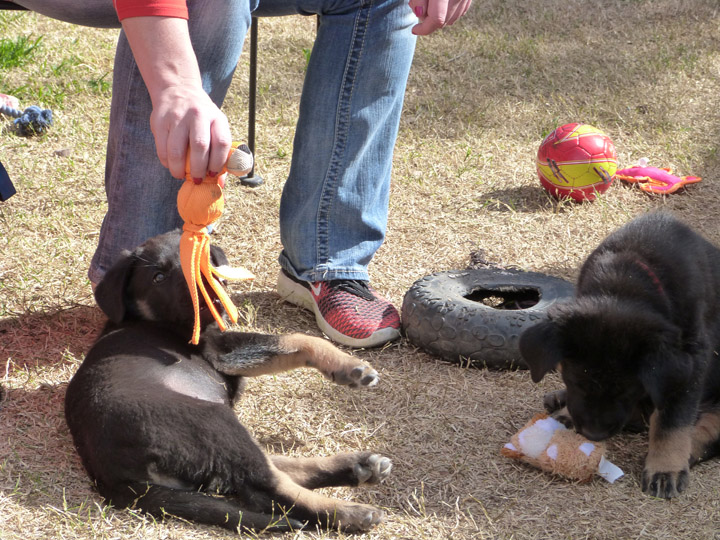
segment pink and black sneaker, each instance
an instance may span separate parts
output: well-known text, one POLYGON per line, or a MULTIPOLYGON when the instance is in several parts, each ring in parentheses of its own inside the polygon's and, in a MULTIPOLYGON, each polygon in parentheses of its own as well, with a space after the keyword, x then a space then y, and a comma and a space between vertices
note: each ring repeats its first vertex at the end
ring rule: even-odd
POLYGON ((341 280, 321 281, 312 283, 298 280, 281 269, 278 277, 277 292, 284 300, 314 312, 318 327, 334 342, 351 347, 359 348, 379 346, 400 337, 400 317, 393 305, 370 287, 367 281, 355 280, 341 280))

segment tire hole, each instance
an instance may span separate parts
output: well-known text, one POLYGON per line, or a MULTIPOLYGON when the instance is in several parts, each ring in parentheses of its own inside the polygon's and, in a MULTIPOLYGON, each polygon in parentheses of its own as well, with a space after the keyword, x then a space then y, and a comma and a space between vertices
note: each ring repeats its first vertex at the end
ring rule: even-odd
POLYGON ((481 303, 489 307, 500 310, 519 310, 531 308, 537 304, 540 300, 540 294, 537 289, 527 288, 506 290, 500 289, 489 289, 479 288, 473 290, 468 294, 463 297, 469 300, 481 303))

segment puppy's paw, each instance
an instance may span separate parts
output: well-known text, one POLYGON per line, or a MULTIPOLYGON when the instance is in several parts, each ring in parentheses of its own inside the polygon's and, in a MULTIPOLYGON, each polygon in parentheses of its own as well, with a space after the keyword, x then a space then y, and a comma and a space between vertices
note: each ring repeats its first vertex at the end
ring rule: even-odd
POLYGON ((348 533, 364 532, 369 530, 383 521, 384 516, 384 512, 377 508, 368 505, 352 504, 345 504, 335 509, 334 515, 330 516, 330 527, 334 529, 339 529, 348 533))
POLYGON ((679 471, 660 472, 651 470, 646 465, 642 478, 642 491, 652 496, 667 499, 676 497, 688 487, 689 483, 689 466, 679 471))
POLYGON ((543 398, 543 405, 545 409, 548 413, 553 413, 566 406, 566 399, 567 393, 566 389, 563 389, 552 392, 545 394, 543 398))
POLYGON ((376 370, 363 363, 345 365, 329 373, 329 377, 337 384, 349 386, 351 388, 359 388, 375 386, 379 381, 379 376, 376 370))
POLYGON ((299 349, 304 349, 309 358, 305 361, 307 366, 313 367, 319 371, 327 378, 338 384, 348 386, 352 388, 369 387, 375 386, 379 381, 379 374, 370 365, 342 351, 325 339, 302 336, 298 338, 304 343, 299 349))
POLYGON ((365 484, 374 484, 382 482, 390 473, 392 469, 392 463, 390 459, 384 456, 377 454, 372 454, 368 455, 362 455, 360 459, 353 467, 353 472, 358 481, 358 485, 365 484))
POLYGON ((550 416, 562 424, 569 429, 574 429, 574 424, 567 408, 568 407, 562 407, 562 408, 553 412, 550 416))

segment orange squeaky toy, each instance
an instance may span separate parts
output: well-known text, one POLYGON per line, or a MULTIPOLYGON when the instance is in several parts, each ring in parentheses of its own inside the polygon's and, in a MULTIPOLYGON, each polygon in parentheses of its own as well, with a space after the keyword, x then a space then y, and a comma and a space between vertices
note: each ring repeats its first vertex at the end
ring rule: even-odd
POLYGON ((207 227, 221 217, 224 207, 223 189, 224 180, 228 172, 238 176, 243 176, 251 170, 253 165, 253 157, 246 145, 234 142, 225 165, 215 177, 207 176, 197 185, 189 173, 189 157, 186 163, 186 178, 178 194, 177 201, 178 211, 184 222, 180 245, 180 257, 182 269, 191 294, 194 310, 194 327, 190 343, 198 344, 200 334, 200 293, 206 304, 222 331, 226 330, 227 326, 214 304, 212 294, 206 289, 206 284, 210 287, 233 323, 237 322, 238 312, 218 278, 223 279, 254 279, 253 274, 242 268, 221 270, 212 266, 210 259, 210 240, 207 227))

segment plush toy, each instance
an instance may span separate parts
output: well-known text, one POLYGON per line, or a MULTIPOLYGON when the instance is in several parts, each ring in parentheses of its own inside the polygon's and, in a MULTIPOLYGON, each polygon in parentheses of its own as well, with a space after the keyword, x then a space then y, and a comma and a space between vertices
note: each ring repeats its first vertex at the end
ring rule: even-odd
POLYGON ((507 457, 519 460, 550 473, 581 482, 589 482, 597 474, 612 483, 625 473, 604 458, 605 446, 601 443, 592 442, 574 431, 568 429, 560 422, 545 414, 536 414, 501 450, 501 454, 507 457))
POLYGON ((670 168, 660 168, 647 166, 648 161, 647 158, 641 158, 636 166, 616 171, 615 177, 621 180, 632 183, 638 183, 640 189, 646 192, 650 193, 671 194, 688 184, 700 182, 702 178, 694 176, 687 176, 679 177, 672 174, 670 168))
POLYGON ((226 325, 213 302, 214 297, 220 302, 233 323, 237 322, 238 313, 236 308, 218 279, 254 279, 252 273, 242 268, 220 270, 212 266, 210 259, 210 242, 207 228, 223 214, 224 202, 222 187, 228 172, 238 176, 246 175, 253 167, 253 158, 247 146, 233 143, 226 165, 215 177, 207 176, 197 185, 189 172, 189 156, 186 162, 186 178, 178 194, 177 203, 179 213, 184 222, 180 245, 180 258, 183 272, 191 294, 195 317, 194 328, 190 343, 198 344, 200 332, 200 293, 206 304, 222 331, 226 330, 226 325), (210 287, 214 296, 207 290, 206 285, 210 287))

